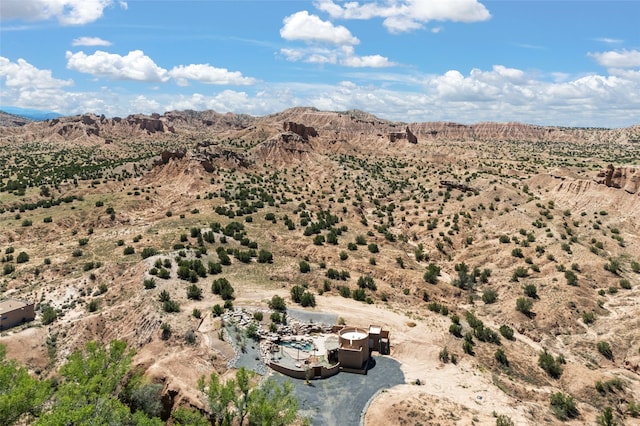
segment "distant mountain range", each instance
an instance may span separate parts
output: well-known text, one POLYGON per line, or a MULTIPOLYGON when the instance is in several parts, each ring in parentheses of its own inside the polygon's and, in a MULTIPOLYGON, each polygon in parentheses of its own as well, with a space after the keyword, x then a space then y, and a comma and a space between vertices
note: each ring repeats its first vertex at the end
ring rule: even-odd
POLYGON ((29 119, 35 121, 43 121, 49 119, 57 118, 62 116, 62 114, 50 111, 44 111, 33 109, 24 108, 8 106, 0 106, 0 110, 9 114, 29 119))

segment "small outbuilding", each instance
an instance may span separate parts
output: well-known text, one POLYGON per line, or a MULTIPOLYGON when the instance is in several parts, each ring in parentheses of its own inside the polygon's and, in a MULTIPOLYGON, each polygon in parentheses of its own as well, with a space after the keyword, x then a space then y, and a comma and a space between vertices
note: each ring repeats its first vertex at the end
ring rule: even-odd
POLYGON ((34 304, 15 299, 7 299, 9 300, 0 301, 0 330, 5 330, 15 326, 35 319, 35 313, 34 304))

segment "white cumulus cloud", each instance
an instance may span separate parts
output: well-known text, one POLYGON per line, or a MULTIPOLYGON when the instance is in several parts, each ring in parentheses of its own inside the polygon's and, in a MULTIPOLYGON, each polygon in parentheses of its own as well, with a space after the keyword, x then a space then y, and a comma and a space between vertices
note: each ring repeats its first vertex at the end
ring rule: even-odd
POLYGON ((0 56, 0 90, 2 94, 2 103, 6 105, 19 106, 47 110, 62 111, 67 105, 63 103, 66 96, 65 88, 73 85, 73 80, 62 80, 53 77, 51 70, 40 69, 23 59, 18 59, 15 63, 6 58, 0 56))
POLYGON ((383 24, 389 32, 396 33, 405 32, 423 28, 425 24, 431 21, 476 22, 489 19, 491 15, 484 5, 475 0, 387 0, 383 2, 348 2, 339 4, 332 0, 317 0, 314 4, 320 10, 327 13, 334 19, 355 19, 366 20, 374 18, 383 18, 383 24))
POLYGON ((284 24, 280 31, 281 38, 292 41, 296 40, 308 42, 314 42, 329 43, 337 45, 354 45, 359 43, 359 40, 351 34, 349 30, 343 26, 336 26, 328 21, 324 21, 315 15, 311 15, 306 11, 301 11, 284 18, 283 22, 284 24))
POLYGON ((75 38, 72 42, 72 46, 111 46, 112 43, 106 40, 102 39, 98 37, 81 37, 75 38))
POLYGON ((97 76, 107 77, 116 80, 128 80, 154 82, 164 82, 168 80, 169 76, 166 70, 156 65, 154 61, 140 50, 134 50, 123 56, 98 50, 94 54, 88 55, 81 51, 74 53, 67 51, 66 55, 67 61, 67 68, 73 70, 97 76))
POLYGON ((341 61, 342 64, 349 67, 358 67, 356 68, 367 67, 375 68, 388 67, 394 65, 393 63, 388 60, 389 59, 380 55, 367 55, 365 56, 355 56, 347 57, 341 61))
POLYGON ((192 64, 187 66, 182 65, 175 67, 169 71, 168 75, 175 79, 178 84, 183 86, 187 84, 187 80, 191 80, 206 84, 223 85, 252 85, 257 81, 253 78, 243 76, 241 72, 235 71, 230 71, 224 68, 219 68, 213 67, 208 64, 192 64))
POLYGON ((228 70, 224 68, 217 68, 207 64, 201 64, 179 65, 167 70, 157 65, 154 60, 139 50, 130 51, 126 56, 97 50, 94 54, 87 55, 82 51, 74 53, 68 51, 66 55, 67 59, 67 68, 73 70, 100 77, 104 77, 114 80, 127 80, 149 82, 166 82, 173 78, 179 86, 186 86, 190 80, 206 84, 219 85, 251 85, 256 83, 256 79, 243 76, 241 72, 228 70))
POLYGON ((5 78, 5 83, 8 88, 31 88, 40 90, 44 90, 64 87, 73 85, 73 80, 64 80, 53 78, 51 70, 47 70, 39 69, 20 57, 16 62, 11 62, 8 58, 0 57, 0 77, 5 78))
POLYGON ((285 48, 280 50, 280 54, 286 59, 293 62, 300 61, 316 64, 338 64, 346 67, 357 68, 381 68, 397 65, 386 57, 379 55, 372 55, 360 56, 356 55, 352 46, 343 46, 342 48, 330 49, 317 47, 297 48, 285 48))
POLYGON ((640 50, 628 50, 624 49, 617 51, 612 51, 589 53, 588 55, 592 57, 601 65, 612 68, 629 68, 640 67, 640 50))
MULTIPOLYGON (((441 74, 425 74, 401 72, 369 73, 353 71, 347 80, 337 84, 305 83, 292 81, 273 83, 258 81, 248 91, 216 90, 200 92, 180 87, 177 93, 167 89, 167 85, 158 85, 158 89, 144 94, 96 87, 85 91, 75 91, 72 80, 56 79, 50 70, 40 69, 23 59, 14 61, 0 56, 0 89, 3 104, 56 111, 66 114, 91 112, 122 116, 138 112, 161 112, 174 109, 213 109, 220 112, 228 111, 258 115, 270 114, 297 105, 313 106, 328 110, 362 109, 383 118, 408 122, 419 121, 451 121, 465 123, 488 121, 506 122, 515 121, 547 125, 621 127, 637 124, 640 107, 640 70, 627 68, 607 68, 608 74, 577 75, 530 72, 502 65, 495 65, 489 69, 451 70, 441 74)), ((202 68, 176 67, 162 75, 164 80, 174 78, 172 71, 180 69, 184 77, 203 79, 209 66, 202 68)), ((344 60, 349 50, 335 49, 329 51, 343 54, 336 61, 344 60)))
MULTIPOLYGON (((56 18, 61 25, 82 25, 94 22, 103 16, 104 9, 113 5, 113 0, 2 0, 0 3, 0 19, 4 21, 12 20, 39 21, 52 19, 56 18)), ((120 7, 126 9, 126 2, 120 1, 120 7)))

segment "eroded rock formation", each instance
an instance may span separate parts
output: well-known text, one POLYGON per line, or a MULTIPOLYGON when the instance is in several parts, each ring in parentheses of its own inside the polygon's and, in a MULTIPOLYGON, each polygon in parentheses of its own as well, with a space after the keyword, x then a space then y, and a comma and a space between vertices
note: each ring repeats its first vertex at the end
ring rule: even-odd
POLYGON ((392 144, 398 140, 406 140, 411 143, 413 144, 417 144, 418 140, 414 133, 412 132, 408 126, 407 126, 404 132, 393 132, 389 133, 389 140, 392 144))
POLYGON ((317 137, 318 135, 317 131, 312 127, 308 127, 302 124, 291 122, 284 122, 283 129, 286 132, 291 132, 296 134, 306 141, 308 141, 310 137, 317 137))
POLYGON ((166 150, 162 152, 161 157, 157 164, 166 164, 172 159, 180 159, 184 158, 186 154, 186 150, 178 151, 166 151, 166 150))
POLYGON ((640 187, 640 170, 632 167, 615 167, 611 164, 609 164, 606 169, 607 170, 602 171, 597 175, 596 182, 614 188, 622 189, 631 194, 638 194, 640 187))

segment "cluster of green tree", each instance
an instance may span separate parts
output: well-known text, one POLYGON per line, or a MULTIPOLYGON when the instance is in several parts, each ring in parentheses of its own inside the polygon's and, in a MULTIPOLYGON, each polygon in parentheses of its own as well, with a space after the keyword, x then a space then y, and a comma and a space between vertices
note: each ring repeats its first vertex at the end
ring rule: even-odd
MULTIPOLYGON (((47 209, 52 207, 61 205, 63 203, 71 203, 74 201, 82 199, 82 196, 71 195, 54 199, 50 198, 34 202, 26 203, 22 203, 13 205, 5 210, 5 208, 0 208, 0 214, 1 214, 8 210, 8 211, 13 212, 17 210, 22 212, 34 210, 38 208, 43 208, 47 209)), ((2 192, 2 188, 0 188, 0 192, 2 192)))
POLYGON ((177 258, 178 266, 177 275, 180 279, 194 283, 198 281, 199 277, 203 278, 207 277, 207 270, 201 260, 197 259, 190 260, 177 258))
POLYGON ((491 275, 491 270, 486 268, 480 272, 480 268, 475 267, 471 273, 469 273, 469 267, 463 262, 453 266, 458 275, 452 282, 453 285, 464 290, 473 289, 478 282, 483 283, 487 283, 489 278, 491 275))
POLYGON ((294 302, 299 304, 305 307, 315 307, 316 303, 314 295, 303 287, 304 286, 296 285, 290 290, 291 297, 294 302))
POLYGON ((237 424, 262 425, 286 425, 297 421, 298 403, 293 394, 293 386, 288 382, 281 386, 269 379, 256 386, 253 373, 243 369, 237 370, 235 378, 222 383, 216 374, 212 374, 208 382, 202 377, 199 382, 200 389, 207 395, 208 410, 204 413, 180 408, 172 413, 163 412, 161 401, 162 385, 147 382, 140 371, 131 369, 131 361, 134 354, 122 341, 114 340, 107 347, 91 341, 81 350, 74 352, 60 369, 60 378, 41 380, 29 374, 27 370, 15 361, 6 359, 6 348, 0 344, 0 423, 4 425, 20 424, 51 425, 102 425, 111 424, 153 426, 164 425, 169 418, 177 425, 237 424))
POLYGON ((149 143, 142 154, 138 152, 123 152, 119 158, 113 158, 113 151, 106 155, 97 147, 78 147, 61 149, 42 143, 37 142, 24 145, 22 150, 11 152, 10 159, 5 157, 3 163, 7 165, 6 172, 0 178, 0 192, 8 191, 23 197, 26 188, 41 187, 40 195, 44 197, 50 197, 48 185, 58 188, 61 183, 72 182, 77 185, 78 180, 97 182, 109 175, 114 178, 113 171, 128 163, 133 163, 136 170, 135 163, 159 154, 165 148, 156 143, 149 143), (47 152, 48 155, 34 155, 35 152, 47 152), (3 183, 4 177, 8 180, 3 183))

